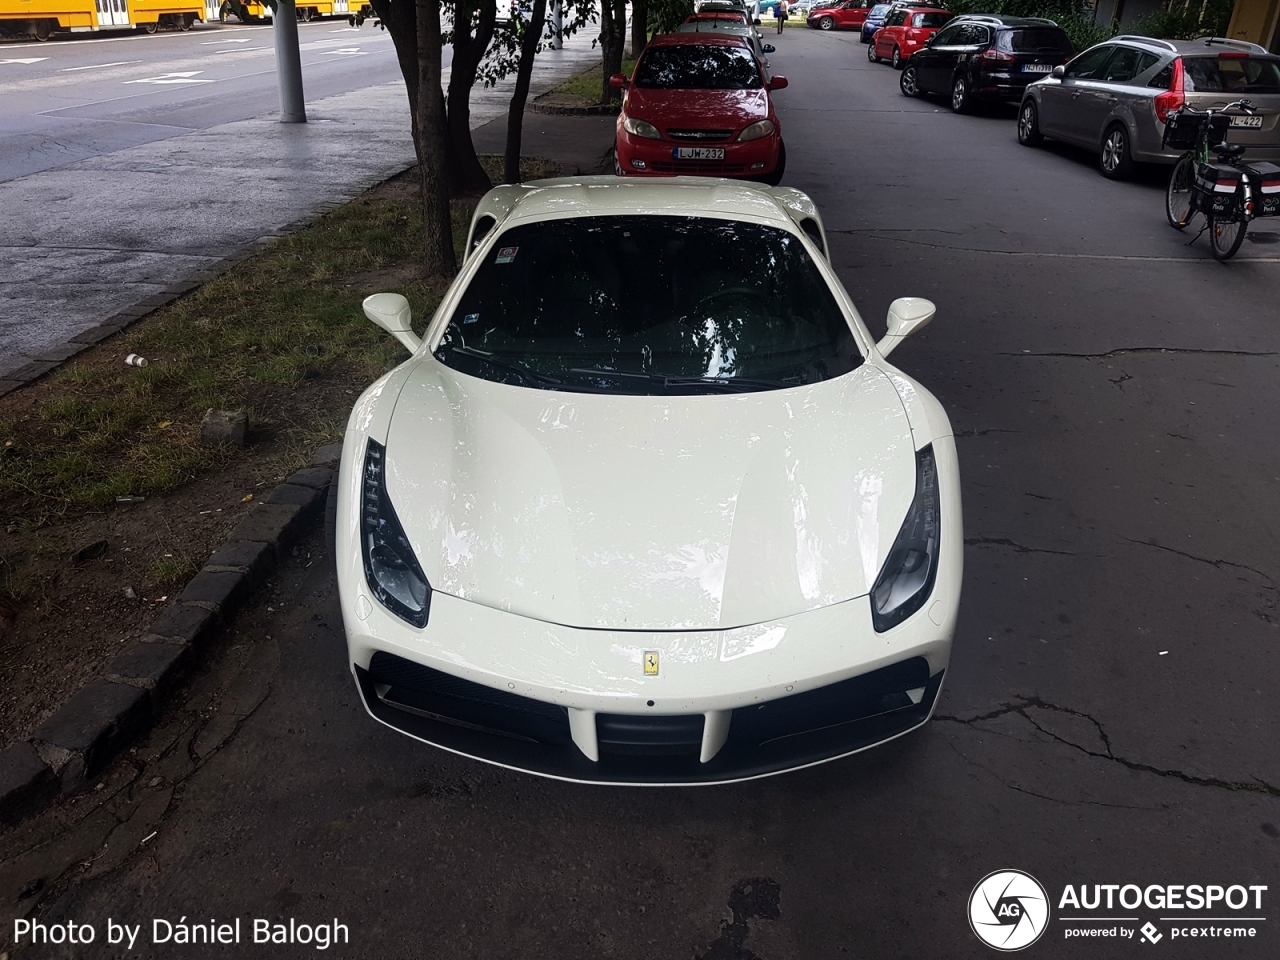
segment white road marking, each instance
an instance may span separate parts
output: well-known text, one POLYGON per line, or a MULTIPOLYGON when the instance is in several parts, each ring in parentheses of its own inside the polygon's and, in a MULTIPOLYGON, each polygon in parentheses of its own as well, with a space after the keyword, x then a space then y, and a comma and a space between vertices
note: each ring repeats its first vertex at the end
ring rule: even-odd
POLYGON ((204 71, 193 71, 191 72, 181 72, 169 73, 154 77, 137 79, 124 82, 128 84, 193 84, 215 82, 211 79, 198 80, 193 78, 204 71))
POLYGON ((93 69, 104 68, 123 65, 129 65, 143 63, 142 59, 132 61, 123 61, 100 64, 87 65, 69 68, 63 68, 58 72, 72 72, 93 69))
POLYGON ((243 38, 235 39, 229 38, 224 40, 202 41, 199 45, 216 45, 228 43, 247 43, 252 42, 254 38, 243 38))
POLYGON ((30 65, 50 59, 46 57, 40 57, 38 58, 14 58, 0 59, 0 64, 8 64, 13 63, 30 65))
POLYGON ((354 55, 367 55, 367 51, 363 51, 358 48, 344 48, 330 51, 325 51, 325 53, 349 56, 354 55))
POLYGON ((246 52, 256 50, 268 49, 263 45, 262 47, 231 48, 214 51, 215 54, 218 54, 232 52, 246 52))

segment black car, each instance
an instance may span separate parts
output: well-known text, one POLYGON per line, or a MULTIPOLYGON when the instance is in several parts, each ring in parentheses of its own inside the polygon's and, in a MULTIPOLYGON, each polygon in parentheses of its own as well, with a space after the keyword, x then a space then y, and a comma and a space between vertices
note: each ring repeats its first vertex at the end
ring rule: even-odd
POLYGON ((1075 52, 1065 32, 1051 20, 997 15, 964 15, 954 19, 908 61, 900 80, 901 91, 909 97, 937 93, 949 95, 952 109, 960 113, 970 108, 975 100, 1018 101, 1029 83, 1050 74, 1054 67, 1066 63, 1075 52))

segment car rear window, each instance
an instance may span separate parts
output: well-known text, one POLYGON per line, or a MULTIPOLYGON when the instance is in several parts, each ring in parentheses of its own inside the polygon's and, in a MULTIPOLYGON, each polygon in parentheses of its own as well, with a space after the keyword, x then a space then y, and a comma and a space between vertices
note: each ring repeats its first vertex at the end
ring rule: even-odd
POLYGON ((568 218, 518 225, 503 232, 489 248, 455 310, 435 355, 443 364, 483 379, 544 389, 640 394, 748 391, 820 382, 846 373, 862 363, 861 353, 831 290, 799 235, 761 224, 692 216, 623 215, 568 218))
POLYGON ((1014 53, 1047 53, 1069 55, 1073 52, 1073 47, 1065 32, 1060 29, 1047 27, 1033 27, 1013 29, 1001 32, 1000 48, 1014 53))
POLYGON ((942 26, 952 19, 954 15, 950 13, 926 13, 915 15, 913 19, 913 26, 920 28, 936 28, 942 26))
POLYGON ((744 47, 701 45, 651 46, 642 56, 636 70, 635 85, 641 88, 666 89, 760 89, 763 83, 754 55, 744 47))
POLYGON ((1186 91, 1238 94, 1250 93, 1267 94, 1280 93, 1280 60, 1273 58, 1249 57, 1184 57, 1185 87, 1186 91))

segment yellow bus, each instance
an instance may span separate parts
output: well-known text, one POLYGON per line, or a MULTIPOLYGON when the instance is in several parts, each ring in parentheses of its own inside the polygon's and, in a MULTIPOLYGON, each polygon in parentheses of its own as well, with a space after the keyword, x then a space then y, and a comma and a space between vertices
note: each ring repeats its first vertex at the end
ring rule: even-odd
POLYGON ((0 35, 27 35, 43 41, 56 32, 91 32, 132 28, 152 33, 162 27, 189 30, 195 22, 207 20, 207 0, 0 0, 0 35))
MULTIPOLYGON (((296 0, 296 14, 298 20, 308 22, 316 18, 337 16, 348 17, 350 4, 358 5, 355 0, 296 0)), ((219 6, 220 18, 225 21, 227 14, 233 14, 246 22, 257 22, 271 19, 273 15, 270 7, 256 0, 246 0, 242 3, 237 0, 225 0, 219 6)))

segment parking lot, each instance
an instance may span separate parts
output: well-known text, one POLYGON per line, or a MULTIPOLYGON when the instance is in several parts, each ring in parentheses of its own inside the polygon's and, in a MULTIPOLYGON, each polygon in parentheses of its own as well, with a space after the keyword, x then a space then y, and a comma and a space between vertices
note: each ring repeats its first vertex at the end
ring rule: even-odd
MULTIPOLYGON (((968 930, 967 900, 976 882, 1000 867, 1027 870, 1053 891, 1067 884, 1271 884, 1280 852, 1280 712, 1269 682, 1280 625, 1277 603, 1280 401, 1276 294, 1280 287, 1280 232, 1254 227, 1238 257, 1225 266, 1164 222, 1162 172, 1144 169, 1132 183, 1102 179, 1093 157, 1062 147, 1020 147, 1011 107, 955 116, 942 102, 904 98, 890 66, 870 64, 856 36, 792 28, 776 39, 771 69, 791 82, 776 98, 789 154, 785 184, 809 192, 823 213, 835 269, 875 333, 894 297, 920 295, 937 303, 937 319, 892 358, 942 400, 955 426, 963 480, 966 578, 954 651, 937 715, 925 729, 858 756, 765 780, 681 790, 590 787, 532 778, 435 751, 373 723, 362 710, 347 668, 332 567, 318 535, 240 622, 232 649, 145 746, 102 779, 109 787, 142 770, 127 799, 80 819, 34 821, 11 836, 23 848, 0 888, 10 914, 39 897, 46 922, 112 917, 134 923, 258 916, 341 921, 351 932, 341 957, 700 958, 707 960, 991 956, 968 930)), ((1055 923, 1033 952, 1038 957, 1209 956, 1198 942, 1089 942, 1053 903, 1055 923)), ((1214 942, 1213 957, 1274 957, 1280 944, 1274 919, 1257 919, 1255 937, 1214 942)), ((101 941, 15 955, 97 957, 122 955, 101 941)), ((1143 907, 1124 918, 1170 930, 1169 914, 1143 907)), ((189 946, 186 957, 227 956, 226 947, 189 946)), ((302 944, 273 948, 272 956, 314 955, 302 944)))

